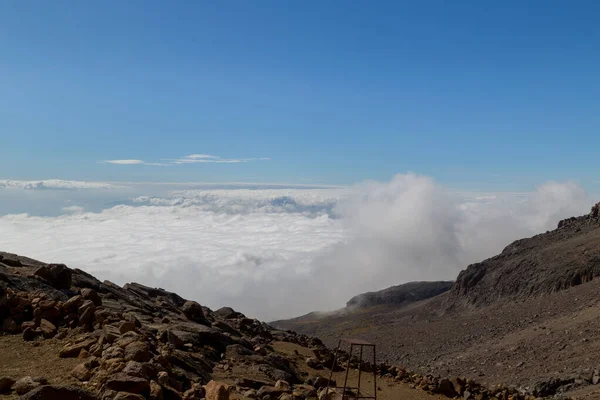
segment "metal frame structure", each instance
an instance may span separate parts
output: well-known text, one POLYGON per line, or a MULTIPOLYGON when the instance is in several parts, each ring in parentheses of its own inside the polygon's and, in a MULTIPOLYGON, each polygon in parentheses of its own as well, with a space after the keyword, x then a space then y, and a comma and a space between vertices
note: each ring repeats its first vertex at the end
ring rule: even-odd
POLYGON ((359 339, 350 339, 344 338, 339 340, 336 350, 325 395, 325 398, 328 399, 328 394, 330 389, 342 389, 342 400, 353 399, 377 399, 377 375, 376 352, 376 345, 359 339), (360 349, 358 369, 358 387, 347 387, 350 368, 350 366, 347 367, 343 387, 338 386, 334 387, 330 387, 335 367, 337 362, 338 356, 342 343, 350 344, 350 349, 348 363, 349 365, 355 345, 360 349), (363 353, 363 347, 371 347, 373 350, 373 394, 361 393, 361 384, 363 353), (356 395, 350 395, 346 394, 346 390, 351 390, 356 388, 356 395))

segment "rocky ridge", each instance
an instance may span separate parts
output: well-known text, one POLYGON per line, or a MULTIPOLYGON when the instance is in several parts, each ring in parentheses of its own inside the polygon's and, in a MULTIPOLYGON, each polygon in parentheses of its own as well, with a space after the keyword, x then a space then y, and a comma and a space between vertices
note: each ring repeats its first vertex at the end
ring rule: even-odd
POLYGON ((454 282, 452 281, 435 281, 431 282, 425 281, 423 282, 410 282, 403 284, 390 287, 379 291, 363 293, 352 298, 346 304, 346 308, 361 307, 367 307, 388 304, 394 304, 400 306, 406 305, 433 297, 450 290, 454 282))
POLYGON ((556 229, 528 238, 515 241, 506 247, 499 255, 469 266, 459 274, 447 298, 447 307, 474 306, 486 306, 498 301, 520 301, 529 298, 559 291, 582 284, 600 276, 600 203, 593 206, 589 214, 578 217, 573 217, 560 221, 556 229))

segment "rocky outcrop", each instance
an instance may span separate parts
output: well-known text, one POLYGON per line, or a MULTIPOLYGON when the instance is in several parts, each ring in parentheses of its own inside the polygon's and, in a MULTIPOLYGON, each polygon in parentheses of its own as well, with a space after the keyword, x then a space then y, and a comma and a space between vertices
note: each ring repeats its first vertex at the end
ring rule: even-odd
POLYGON ((364 293, 354 297, 347 302, 346 307, 352 308, 357 307, 367 307, 386 304, 392 304, 400 306, 407 305, 419 301, 431 298, 450 290, 453 284, 453 281, 436 281, 434 282, 411 282, 404 284, 391 287, 380 291, 364 293))
POLYGON ((1 389, 34 399, 74 398, 111 400, 120 399, 228 399, 230 393, 274 387, 279 391, 291 392, 295 384, 305 384, 305 379, 286 356, 276 353, 269 345, 275 341, 284 341, 307 347, 318 347, 324 355, 329 352, 318 339, 278 330, 226 307, 215 311, 162 289, 131 283, 121 287, 107 281, 101 282, 83 271, 72 270, 62 264, 43 264, 13 255, 5 258, 11 264, 1 270, 0 291, 0 331, 7 334, 21 334, 26 341, 55 338, 63 343, 57 354, 63 358, 77 358, 82 361, 67 373, 75 381, 94 389, 94 393, 76 388, 49 385, 42 377, 1 378, 1 389), (229 370, 238 365, 263 378, 252 382, 253 388, 241 387, 249 382, 243 379, 240 386, 229 386, 212 380, 215 369, 229 370))
POLYGON ((580 217, 575 217, 560 221, 557 229, 525 239, 518 240, 510 244, 498 255, 482 262, 470 265, 460 273, 448 296, 447 304, 450 308, 463 305, 485 306, 498 301, 514 301, 559 291, 576 286, 600 276, 600 221, 599 216, 600 202, 592 208, 590 214, 580 217))

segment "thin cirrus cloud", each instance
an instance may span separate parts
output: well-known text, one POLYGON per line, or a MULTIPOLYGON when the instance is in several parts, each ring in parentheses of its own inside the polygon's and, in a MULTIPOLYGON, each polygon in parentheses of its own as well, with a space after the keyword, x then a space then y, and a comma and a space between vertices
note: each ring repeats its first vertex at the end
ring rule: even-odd
POLYGON ((255 161, 267 161, 271 159, 267 157, 255 158, 222 158, 219 156, 204 154, 193 154, 177 158, 165 158, 160 160, 160 162, 147 162, 142 160, 134 159, 110 160, 101 161, 105 163, 120 165, 137 165, 160 166, 169 166, 189 164, 208 163, 243 163, 255 161))

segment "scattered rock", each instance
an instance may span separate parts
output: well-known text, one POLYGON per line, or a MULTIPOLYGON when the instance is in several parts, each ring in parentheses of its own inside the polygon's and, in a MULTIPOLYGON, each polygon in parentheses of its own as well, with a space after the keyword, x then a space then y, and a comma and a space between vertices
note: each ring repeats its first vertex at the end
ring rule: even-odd
POLYGON ((206 400, 229 400, 229 395, 228 386, 222 383, 212 380, 205 386, 206 394, 206 400))

